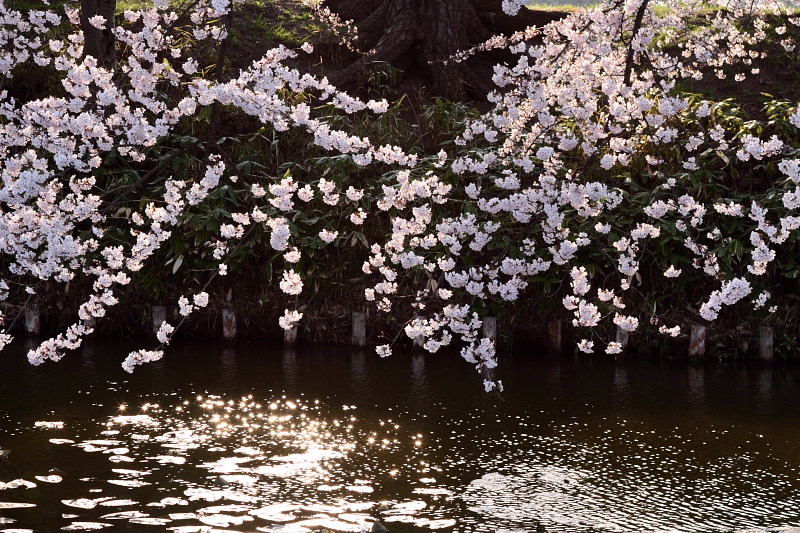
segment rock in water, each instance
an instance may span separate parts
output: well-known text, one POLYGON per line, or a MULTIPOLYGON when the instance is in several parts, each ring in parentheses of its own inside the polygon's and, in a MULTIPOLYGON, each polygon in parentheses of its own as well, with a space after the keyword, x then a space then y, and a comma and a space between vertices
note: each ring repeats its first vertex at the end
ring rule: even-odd
POLYGON ((378 521, 377 521, 375 522, 374 522, 371 529, 371 533, 384 533, 388 532, 388 530, 383 524, 378 521))

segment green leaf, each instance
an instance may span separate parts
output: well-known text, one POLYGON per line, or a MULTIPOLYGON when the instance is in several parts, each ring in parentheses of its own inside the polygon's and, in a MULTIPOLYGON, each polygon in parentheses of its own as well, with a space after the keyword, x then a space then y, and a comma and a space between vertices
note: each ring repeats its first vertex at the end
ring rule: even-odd
POLYGON ((366 237, 363 233, 357 232, 356 231, 356 236, 360 242, 365 246, 363 247, 369 248, 369 245, 366 237))
POLYGON ((733 243, 733 255, 735 255, 738 260, 741 260, 743 255, 743 247, 740 241, 738 240, 734 240, 733 243))

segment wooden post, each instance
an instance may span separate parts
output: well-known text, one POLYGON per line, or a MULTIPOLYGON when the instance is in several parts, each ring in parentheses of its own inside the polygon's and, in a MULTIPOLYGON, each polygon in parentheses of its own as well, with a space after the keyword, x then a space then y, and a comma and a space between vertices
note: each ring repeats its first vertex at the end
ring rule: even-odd
MULTIPOLYGON (((424 347, 425 341, 425 337, 421 335, 413 339, 412 344, 413 348, 418 349, 423 349, 424 347)), ((416 316, 415 315, 414 320, 422 320, 422 316, 416 316)))
POLYGON ((227 340, 235 340, 237 333, 237 327, 236 316, 235 312, 231 309, 223 309, 222 312, 223 338, 227 340))
POLYGON ((483 338, 490 339, 495 347, 496 349, 498 340, 497 329, 497 322, 496 317, 492 316, 485 316, 482 321, 481 332, 483 338))
POLYGON ((759 326, 759 358, 763 361, 772 361, 774 357, 774 329, 769 326, 759 326))
POLYGON ((555 353, 560 353, 563 351, 562 336, 562 320, 554 320, 549 323, 548 327, 549 341, 549 349, 555 353))
POLYGON ((25 320, 25 330, 27 334, 36 335, 40 335, 40 315, 38 303, 39 302, 33 301, 25 304, 24 310, 25 320))
POLYGON ((354 311, 352 314, 352 326, 351 345, 358 347, 362 347, 366 346, 366 313, 362 311, 354 311))
POLYGON ((616 342, 621 345, 621 350, 620 355, 624 354, 627 350, 629 341, 629 332, 620 328, 622 327, 617 326, 616 333, 616 342))
POLYGON ((153 332, 157 333, 162 323, 166 321, 167 318, 166 313, 166 307, 162 306, 152 306, 152 322, 153 332))
POLYGON ((298 334, 298 329, 296 325, 289 329, 284 331, 284 346, 294 346, 297 344, 298 334))
POLYGON ((690 341, 688 354, 690 358, 701 358, 705 356, 706 352, 706 327, 701 325, 692 325, 690 331, 690 341))

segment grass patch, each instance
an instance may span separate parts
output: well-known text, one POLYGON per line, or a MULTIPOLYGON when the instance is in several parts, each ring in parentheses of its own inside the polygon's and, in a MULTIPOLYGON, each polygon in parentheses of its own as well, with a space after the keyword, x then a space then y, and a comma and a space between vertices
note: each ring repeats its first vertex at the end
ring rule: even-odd
MULTIPOLYGON (((127 10, 138 10, 150 8, 153 4, 152 0, 117 0, 116 5, 116 11, 119 15, 127 10)), ((178 8, 189 3, 184 0, 169 0, 170 7, 178 8)))
POLYGON ((592 1, 572 1, 546 0, 545 1, 533 2, 526 5, 528 9, 539 11, 577 11, 598 6, 602 2, 592 1))

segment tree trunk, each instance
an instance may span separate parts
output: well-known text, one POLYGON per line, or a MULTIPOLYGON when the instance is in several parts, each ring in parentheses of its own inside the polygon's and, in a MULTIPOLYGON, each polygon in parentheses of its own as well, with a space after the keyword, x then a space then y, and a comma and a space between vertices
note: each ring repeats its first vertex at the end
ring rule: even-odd
POLYGON ((98 66, 110 69, 114 68, 116 57, 114 35, 116 0, 81 0, 81 24, 84 35, 84 55, 94 57, 97 61, 98 66), (104 26, 102 30, 92 25, 88 20, 96 15, 105 18, 104 26))
POLYGON ((361 84, 366 77, 382 63, 399 64, 402 56, 410 55, 432 84, 437 94, 452 98, 462 96, 464 92, 483 98, 490 88, 491 65, 497 58, 490 62, 485 61, 483 70, 472 59, 465 62, 447 61, 457 52, 479 44, 496 34, 510 34, 530 26, 540 26, 563 17, 566 13, 523 9, 518 16, 511 17, 502 13, 501 0, 327 0, 326 5, 344 19, 358 21, 358 39, 355 44, 360 50, 368 50, 362 57, 345 68, 331 79, 339 87, 352 88, 361 84))

